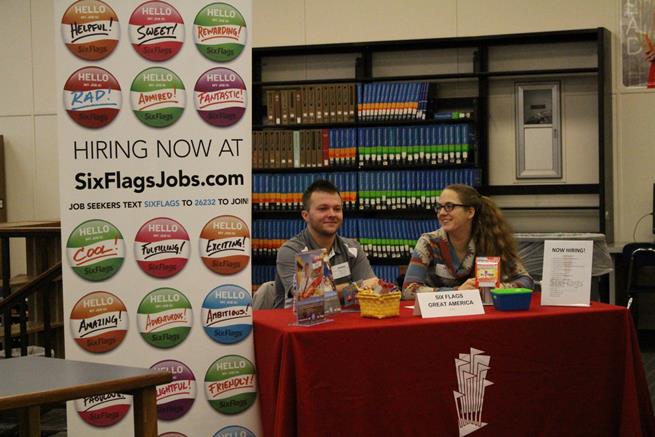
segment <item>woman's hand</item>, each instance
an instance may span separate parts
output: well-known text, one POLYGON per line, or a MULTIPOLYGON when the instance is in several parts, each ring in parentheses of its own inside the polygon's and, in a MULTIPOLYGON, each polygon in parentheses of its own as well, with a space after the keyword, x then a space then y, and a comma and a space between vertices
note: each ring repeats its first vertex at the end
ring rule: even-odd
POLYGON ((466 290, 477 289, 476 283, 476 279, 474 278, 469 278, 462 284, 458 287, 458 290, 466 290))

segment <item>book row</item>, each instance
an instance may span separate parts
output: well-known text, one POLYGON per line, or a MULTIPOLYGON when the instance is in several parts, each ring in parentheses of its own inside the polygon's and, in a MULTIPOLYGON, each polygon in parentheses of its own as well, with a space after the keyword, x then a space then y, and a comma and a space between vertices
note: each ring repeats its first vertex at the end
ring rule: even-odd
POLYGON ((355 210, 357 198, 358 172, 321 172, 319 173, 291 174, 271 174, 265 173, 253 174, 253 185, 252 202, 254 211, 299 211, 302 207, 302 192, 316 180, 321 179, 329 180, 339 189, 343 203, 343 208, 347 210, 355 210))
POLYGON ((265 91, 266 113, 265 124, 270 125, 349 123, 356 121, 394 121, 423 120, 432 118, 442 120, 471 118, 472 111, 437 111, 429 107, 429 97, 435 84, 424 82, 385 82, 346 84, 324 84, 286 88, 269 89, 265 91))
POLYGON ((473 136, 471 124, 466 123, 460 124, 439 124, 422 126, 359 128, 357 149, 359 166, 376 165, 419 164, 460 164, 469 162, 469 155, 475 140, 473 136))
MULTIPOLYGON (((439 227, 437 219, 417 219, 413 220, 399 219, 380 219, 352 218, 344 220, 340 233, 341 236, 357 239, 369 255, 374 258, 399 259, 408 257, 416 242, 421 234, 435 230, 439 227)), ((279 247, 290 238, 303 230, 306 224, 300 219, 259 220, 253 220, 252 252, 254 256, 263 256, 268 257, 275 256, 279 247)))
MULTIPOLYGON (((305 222, 298 217, 293 219, 278 219, 270 220, 256 219, 252 221, 252 252, 253 256, 264 256, 268 257, 277 255, 277 249, 286 241, 303 230, 305 226, 305 222)), ((341 235, 345 235, 342 227, 341 235)))
POLYGON ((324 167, 338 165, 355 165, 357 160, 360 167, 375 166, 421 164, 460 164, 469 162, 473 141, 472 126, 468 123, 460 124, 439 124, 423 126, 313 129, 273 131, 253 131, 253 165, 254 169, 324 167))
POLYGON ((477 187, 481 182, 481 169, 441 169, 415 171, 405 170, 342 172, 298 174, 253 174, 253 207, 255 211, 294 211, 302 209, 302 194, 306 187, 318 179, 327 179, 339 188, 345 210, 368 210, 409 209, 420 208, 431 209, 435 206, 442 189, 451 184, 465 184, 477 187))
POLYGON ((395 219, 358 219, 358 234, 357 239, 369 256, 369 257, 383 259, 408 259, 419 237, 424 233, 430 232, 439 228, 438 220, 436 219, 407 220, 395 219))
POLYGON ((331 165, 353 165, 356 157, 356 141, 350 137, 355 133, 353 129, 302 129, 304 130, 264 131, 253 131, 253 168, 257 169, 278 168, 298 168, 327 167, 331 165))
POLYGON ((448 120, 454 120, 471 119, 473 115, 473 111, 434 111, 432 115, 431 119, 443 121, 448 120))
POLYGON ((364 121, 418 120, 426 119, 430 82, 377 82, 375 83, 357 84, 357 111, 358 119, 364 121))
POLYGON ((358 173, 358 185, 357 189, 358 207, 361 210, 375 209, 382 210, 425 208, 431 209, 435 206, 442 189, 451 184, 465 184, 477 187, 480 186, 480 169, 445 169, 444 170, 396 171, 375 171, 358 173))
POLYGON ((265 91, 266 105, 266 125, 283 125, 298 124, 355 122, 355 84, 324 84, 313 86, 305 86, 288 89, 270 89, 265 91))
MULTIPOLYGON (((252 268, 252 283, 259 285, 269 281, 273 281, 275 277, 275 265, 269 265, 254 264, 252 268)), ((388 282, 395 283, 400 275, 400 266, 396 265, 378 265, 372 264, 371 266, 376 276, 388 282)))

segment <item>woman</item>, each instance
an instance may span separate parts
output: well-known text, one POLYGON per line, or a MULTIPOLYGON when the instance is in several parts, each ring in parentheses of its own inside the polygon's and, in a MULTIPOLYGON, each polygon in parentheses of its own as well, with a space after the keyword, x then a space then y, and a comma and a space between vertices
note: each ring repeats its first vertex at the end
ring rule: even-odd
POLYGON ((461 289, 477 289, 475 278, 475 256, 499 256, 501 260, 501 287, 518 287, 533 288, 533 281, 523 266, 517 253, 517 248, 508 224, 493 201, 486 196, 482 196, 472 187, 460 184, 448 185, 443 191, 436 209, 441 228, 435 231, 421 235, 412 254, 403 285, 403 298, 413 299, 416 292, 461 289))

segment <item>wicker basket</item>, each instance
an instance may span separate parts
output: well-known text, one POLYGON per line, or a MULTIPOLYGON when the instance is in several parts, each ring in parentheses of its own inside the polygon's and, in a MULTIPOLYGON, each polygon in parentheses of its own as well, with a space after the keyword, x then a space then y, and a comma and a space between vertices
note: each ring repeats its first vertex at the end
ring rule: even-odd
POLYGON ((401 293, 398 291, 382 295, 376 294, 371 291, 362 291, 357 294, 360 306, 360 313, 362 317, 378 318, 378 319, 390 317, 399 316, 400 302, 401 293))

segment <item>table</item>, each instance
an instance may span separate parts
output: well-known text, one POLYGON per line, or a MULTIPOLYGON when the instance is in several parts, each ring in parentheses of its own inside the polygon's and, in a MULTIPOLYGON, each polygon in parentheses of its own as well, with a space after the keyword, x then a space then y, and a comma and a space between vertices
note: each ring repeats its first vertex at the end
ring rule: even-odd
POLYGON ((0 360, 0 410, 21 409, 21 435, 40 436, 39 405, 76 399, 97 394, 119 392, 133 395, 135 436, 157 437, 156 385, 165 384, 172 380, 172 373, 131 367, 38 357, 21 357, 16 358, 0 360))
POLYGON ((529 312, 501 312, 485 306, 486 315, 430 319, 414 318, 404 302, 400 317, 380 320, 362 319, 357 312, 333 315, 334 322, 308 328, 289 326, 294 317, 290 310, 263 310, 254 312, 254 336, 262 423, 265 436, 457 436, 478 426, 475 437, 536 435, 545 436, 655 436, 655 421, 635 331, 628 311, 624 308, 593 302, 589 308, 539 306, 540 294, 535 292, 529 312), (476 371, 466 374, 467 359, 475 364, 476 371))

